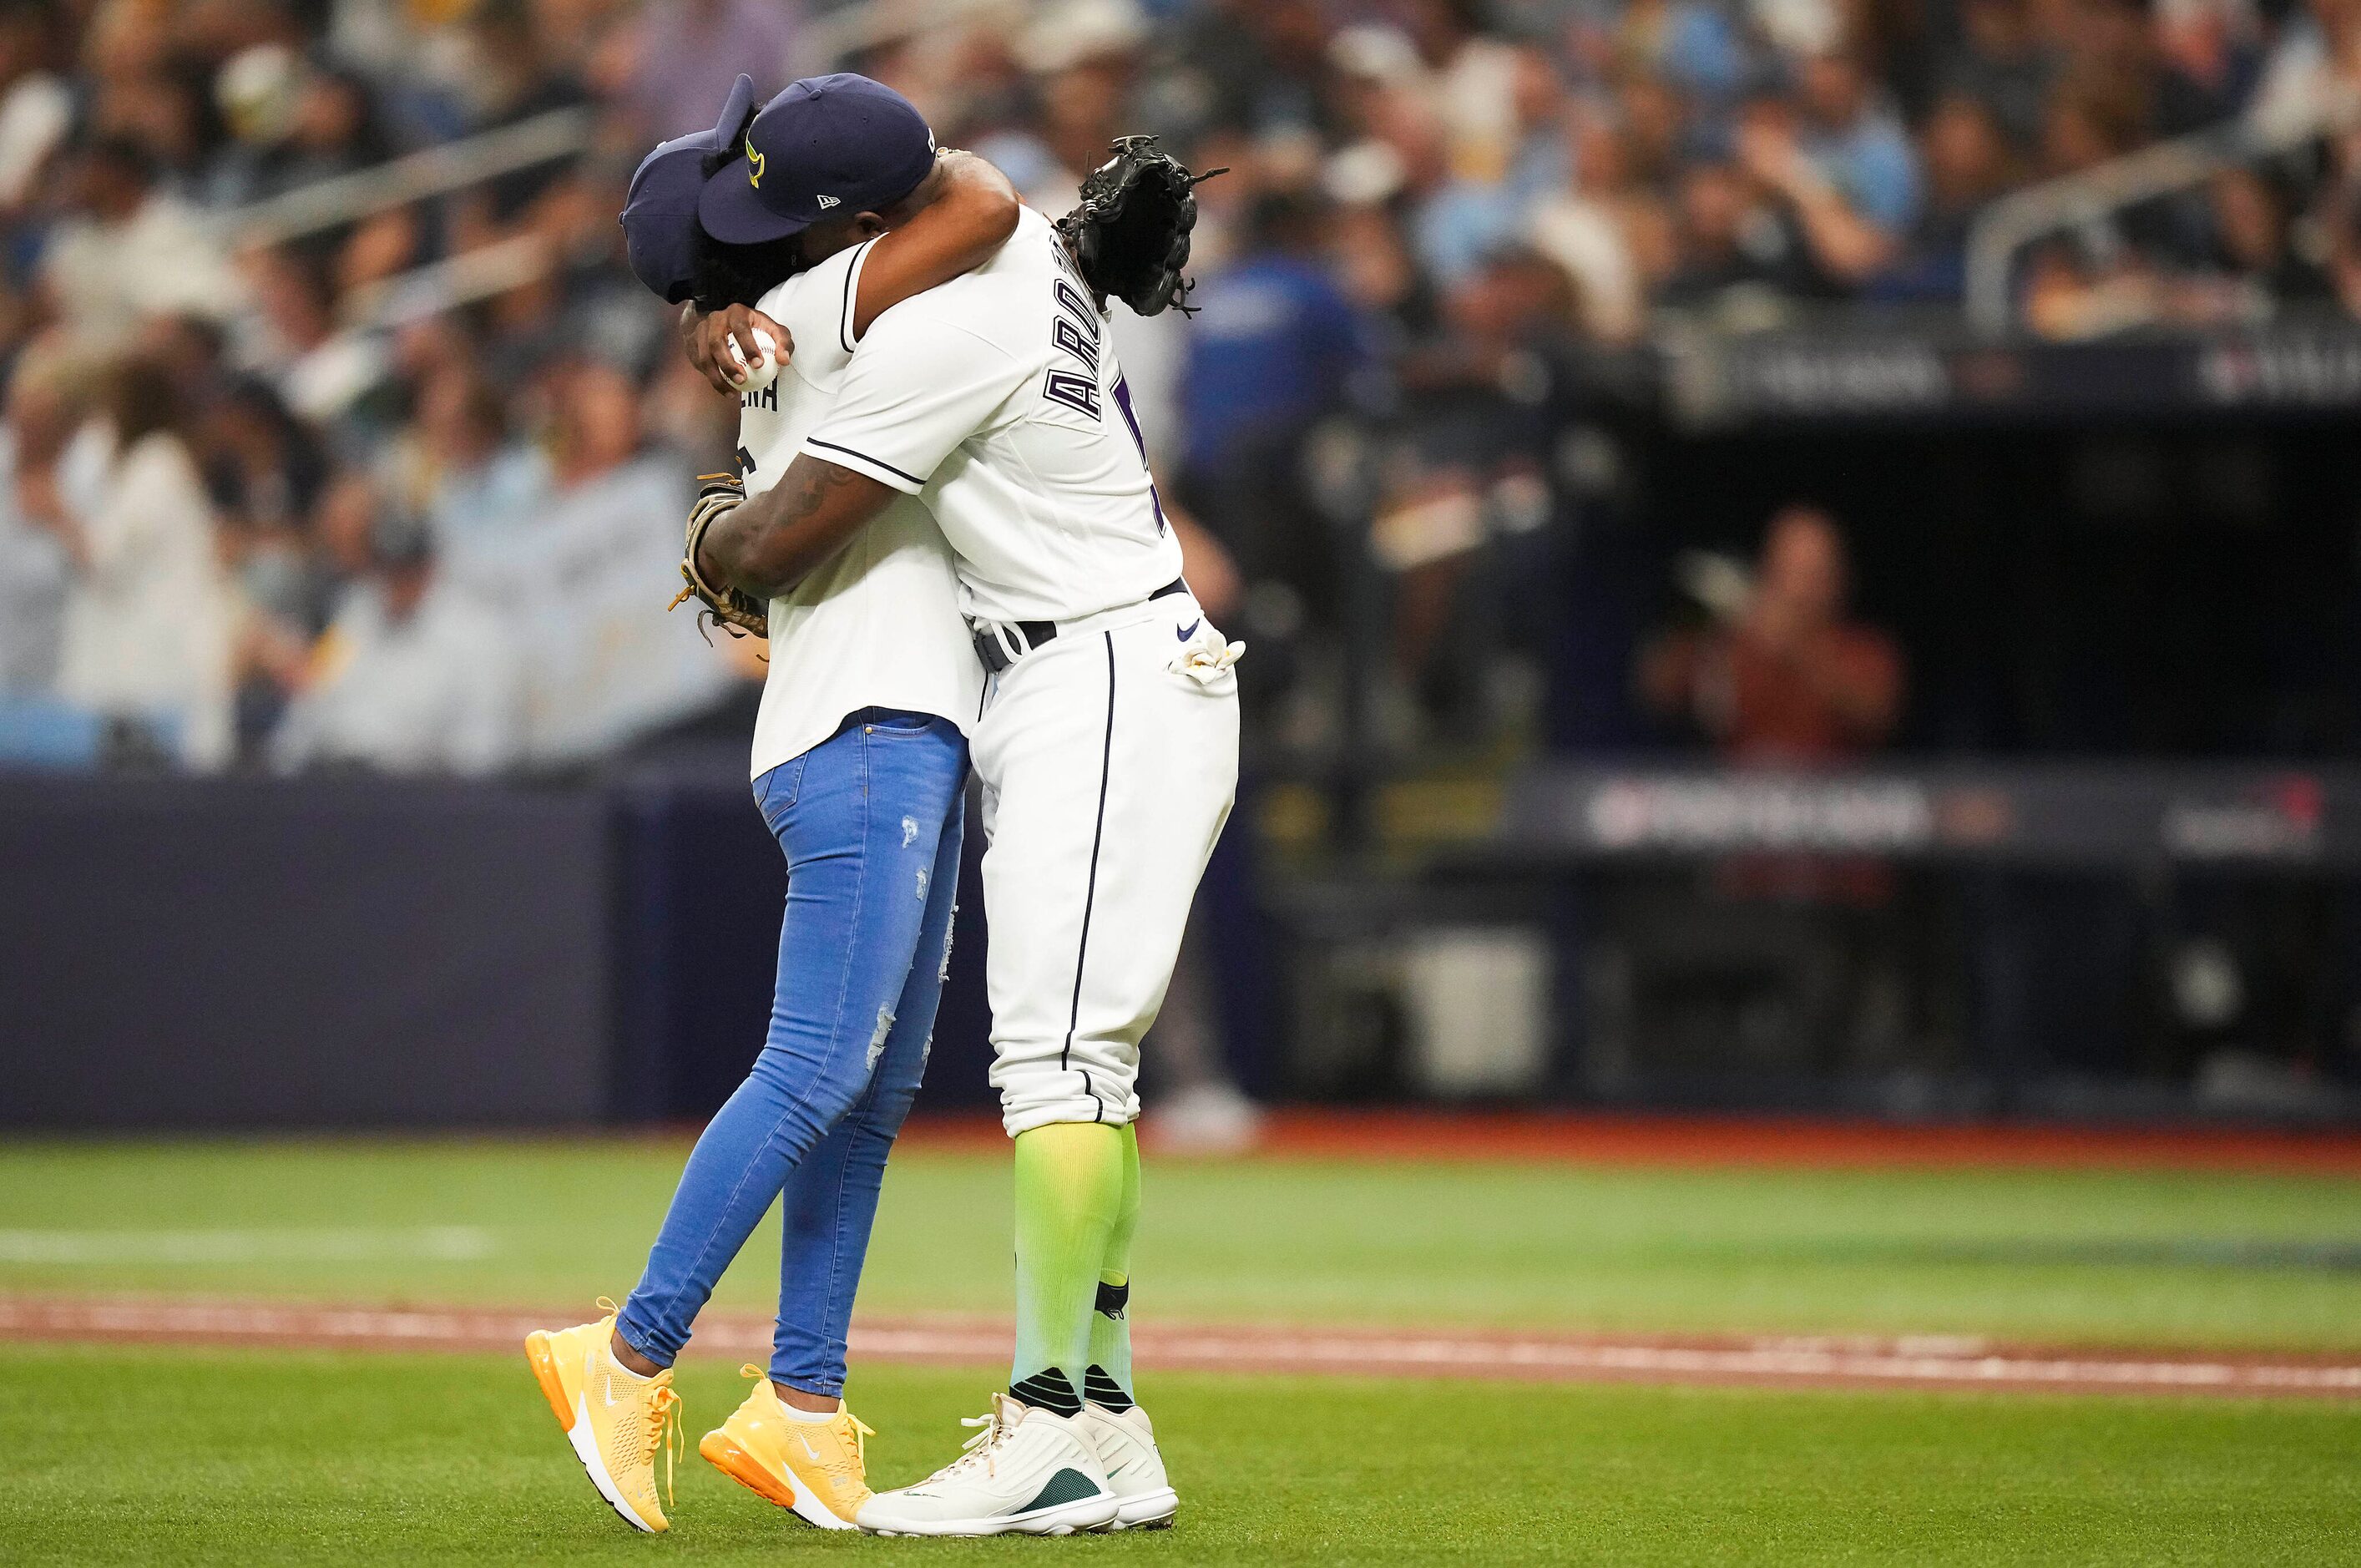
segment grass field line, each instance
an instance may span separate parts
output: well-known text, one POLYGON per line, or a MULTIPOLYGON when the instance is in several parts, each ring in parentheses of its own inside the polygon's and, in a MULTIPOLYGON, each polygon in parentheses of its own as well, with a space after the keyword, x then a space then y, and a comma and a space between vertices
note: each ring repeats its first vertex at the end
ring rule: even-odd
POLYGON ((493 1232, 483 1227, 442 1225, 408 1227, 286 1227, 230 1229, 72 1230, 0 1229, 0 1265, 158 1265, 208 1266, 264 1263, 417 1261, 460 1262, 490 1258, 498 1248, 493 1232))
MULTIPOLYGON (((2182 1394, 2361 1398, 2361 1364, 2299 1356, 2039 1350, 1950 1336, 1723 1339, 1169 1323, 1135 1324, 1136 1353, 1143 1366, 1197 1371, 1524 1380, 2182 1394)), ((456 1351, 513 1349, 528 1332, 570 1321, 566 1310, 324 1305, 177 1299, 0 1296, 0 1338, 456 1351)), ((952 1365, 994 1365, 1007 1354, 1007 1323, 977 1318, 863 1317, 853 1323, 849 1348, 855 1360, 952 1365)), ((708 1312, 697 1324, 697 1353, 760 1359, 770 1350, 771 1321, 744 1313, 708 1312)))

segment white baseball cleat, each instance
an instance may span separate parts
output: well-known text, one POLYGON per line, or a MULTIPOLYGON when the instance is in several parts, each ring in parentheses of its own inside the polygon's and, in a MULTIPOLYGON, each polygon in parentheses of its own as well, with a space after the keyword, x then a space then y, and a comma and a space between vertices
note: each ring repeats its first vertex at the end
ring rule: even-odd
POLYGON ((981 1429, 967 1442, 961 1457, 916 1486, 874 1495, 859 1508, 854 1520, 864 1531, 885 1536, 982 1536, 1009 1533, 1060 1535, 1103 1529, 1115 1521, 1121 1507, 1079 1418, 1067 1419, 995 1393, 992 1412, 961 1424, 981 1429))
POLYGON ((1106 1530, 1168 1528, 1177 1512, 1178 1496, 1169 1481, 1148 1415, 1137 1404, 1119 1413, 1088 1401, 1075 1424, 1088 1436, 1118 1502, 1116 1516, 1106 1530))

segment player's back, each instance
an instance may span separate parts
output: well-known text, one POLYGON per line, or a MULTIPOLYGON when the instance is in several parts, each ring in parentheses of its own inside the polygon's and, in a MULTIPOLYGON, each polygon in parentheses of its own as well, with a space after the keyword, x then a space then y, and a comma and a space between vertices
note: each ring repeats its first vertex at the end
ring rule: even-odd
MULTIPOLYGON (((770 605, 769 669, 755 730, 752 768, 756 776, 827 739, 850 711, 876 707, 939 715, 965 726, 979 706, 982 674, 960 614, 958 583, 950 549, 925 507, 901 499, 822 565, 770 605)), ((793 334, 792 357, 769 387, 741 394, 738 461, 750 492, 777 484, 807 433, 833 405, 852 353, 851 311, 864 246, 842 251, 772 290, 759 307, 793 334)))
POLYGON ((1108 326, 1048 219, 1027 208, 1016 233, 988 265, 882 313, 862 343, 835 409, 804 441, 811 455, 851 467, 924 500, 957 555, 968 613, 991 620, 1070 620, 1144 598, 1180 576, 1181 556, 1156 495, 1108 326))

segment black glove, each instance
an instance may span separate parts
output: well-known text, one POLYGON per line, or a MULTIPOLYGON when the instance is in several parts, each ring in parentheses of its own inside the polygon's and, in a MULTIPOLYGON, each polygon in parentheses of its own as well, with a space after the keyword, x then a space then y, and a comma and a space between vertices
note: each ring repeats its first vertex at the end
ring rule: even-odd
POLYGON ((1080 269, 1104 305, 1107 297, 1120 299, 1138 315, 1154 315, 1170 305, 1190 312, 1184 299, 1192 285, 1180 275, 1188 260, 1197 212, 1192 187, 1227 170, 1195 175, 1158 147, 1154 135, 1120 137, 1112 145, 1115 156, 1091 174, 1081 186, 1082 203, 1056 225, 1071 246, 1080 269))

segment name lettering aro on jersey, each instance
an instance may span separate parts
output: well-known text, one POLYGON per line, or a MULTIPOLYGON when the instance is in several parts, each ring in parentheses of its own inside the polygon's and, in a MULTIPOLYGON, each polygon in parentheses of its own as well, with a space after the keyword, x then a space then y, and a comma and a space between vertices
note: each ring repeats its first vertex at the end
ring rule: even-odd
MULTIPOLYGON (((1071 257, 1061 243, 1053 243, 1052 251, 1061 274, 1052 280, 1056 307, 1052 318, 1052 350, 1084 367, 1082 373, 1052 366, 1046 374, 1044 395, 1083 412, 1095 422, 1103 420, 1102 375, 1104 320, 1093 305, 1071 257)), ((1112 389, 1119 411, 1146 467, 1148 456, 1144 434, 1132 406, 1127 384, 1118 372, 1112 389)), ((1169 522, 1151 473, 1148 490, 1159 534, 1168 531, 1169 522)))
POLYGON ((1071 356, 1084 364, 1095 377, 1100 366, 1102 323, 1086 298, 1072 285, 1061 277, 1054 284, 1059 308, 1052 323, 1053 345, 1060 352, 1071 356))
MULTIPOLYGON (((1053 280, 1056 305, 1052 319, 1052 345, 1055 354, 1082 367, 1078 371, 1053 364, 1046 373, 1043 392, 1049 399, 1079 411, 1095 422, 1104 418, 1100 379, 1103 324, 1085 292, 1067 275, 1053 280)), ((1061 271, 1071 271, 1071 263, 1061 245, 1055 247, 1061 271)))

